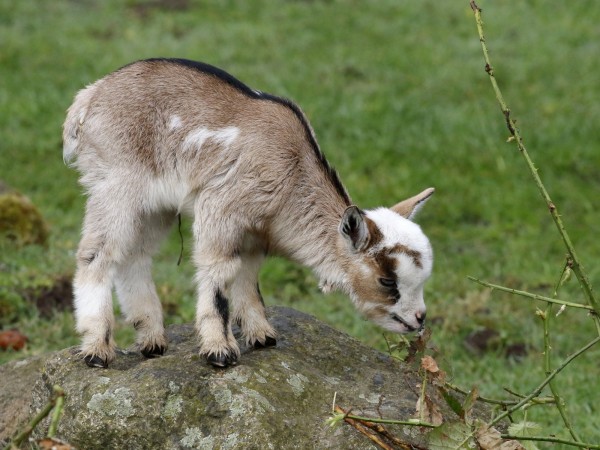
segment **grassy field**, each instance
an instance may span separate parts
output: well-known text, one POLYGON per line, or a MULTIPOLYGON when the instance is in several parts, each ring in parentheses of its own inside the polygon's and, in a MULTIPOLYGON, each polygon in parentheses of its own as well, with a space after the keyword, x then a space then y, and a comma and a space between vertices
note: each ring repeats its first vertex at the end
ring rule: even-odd
MULTIPOLYGON (((0 353, 0 362, 77 344, 70 312, 59 312, 49 319, 40 316, 22 293, 49 287, 58 276, 72 275, 84 200, 77 183, 77 174, 62 164, 61 127, 65 112, 78 89, 128 62, 148 57, 169 56, 201 60, 222 67, 255 88, 294 99, 310 118, 324 153, 339 172, 354 201, 363 208, 390 204, 432 185, 438 191, 417 220, 432 240, 436 258, 434 274, 425 291, 433 341, 440 353, 438 359, 456 383, 467 388, 476 384, 484 396, 505 396, 504 386, 525 394, 543 378, 541 321, 532 302, 485 289, 467 279, 467 275, 549 296, 561 272, 566 253, 517 149, 506 142, 508 134, 485 72, 475 24, 467 1, 290 1, 100 0, 69 1, 1 0, 0 5, 0 179, 32 198, 52 226, 49 247, 0 248, 0 295, 20 306, 12 317, 0 318, 2 328, 18 327, 30 337, 26 352, 0 353), (495 345, 474 353, 468 335, 483 330, 495 331, 495 345), (522 358, 506 357, 510 348, 526 349, 522 358)), ((600 47, 600 3, 589 1, 481 1, 496 74, 542 176, 561 213, 593 285, 599 286, 600 214, 597 209, 600 189, 600 84, 596 69, 600 47)), ((274 259, 261 272, 261 286, 268 304, 288 305, 311 314, 384 351, 387 343, 381 331, 358 317, 346 296, 320 294, 313 274, 284 260, 274 259)), ((557 378, 576 428, 584 440, 600 442, 598 392, 600 349, 595 347, 557 378)), ((170 323, 192 320, 194 308, 193 268, 189 259, 190 239, 185 233, 185 261, 178 268, 179 238, 175 229, 156 260, 155 277, 170 323)), ((552 320, 553 358, 557 362, 593 338, 595 331, 586 314, 569 310, 552 320)), ((560 418, 553 409, 530 409, 526 418, 542 424, 542 433, 566 436, 560 418)), ((562 290, 561 297, 579 301, 583 296, 573 281, 562 290)), ((122 347, 132 343, 132 331, 121 327, 117 339, 122 347)))

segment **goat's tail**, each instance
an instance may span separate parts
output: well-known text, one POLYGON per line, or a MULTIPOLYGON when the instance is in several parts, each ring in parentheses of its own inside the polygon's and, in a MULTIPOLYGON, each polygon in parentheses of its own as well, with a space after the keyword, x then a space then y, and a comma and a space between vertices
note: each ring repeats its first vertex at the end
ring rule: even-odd
POLYGON ((93 97, 97 87, 98 82, 79 91, 76 96, 74 101, 67 111, 67 116, 63 126, 63 161, 67 164, 73 163, 80 151, 80 141, 84 123, 93 97))

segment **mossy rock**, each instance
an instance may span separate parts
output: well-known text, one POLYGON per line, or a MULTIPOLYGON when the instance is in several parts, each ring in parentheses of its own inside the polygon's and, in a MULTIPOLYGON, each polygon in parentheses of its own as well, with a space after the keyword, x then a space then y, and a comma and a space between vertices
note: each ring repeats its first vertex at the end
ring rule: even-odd
MULTIPOLYGON (((57 435, 76 447, 89 450, 113 448, 142 449, 158 448, 163 449, 376 449, 372 442, 343 421, 333 428, 326 421, 331 416, 334 394, 339 405, 361 415, 405 419, 414 416, 421 378, 413 367, 375 350, 305 314, 287 308, 277 307, 268 310, 270 320, 279 333, 276 347, 258 350, 243 347, 239 365, 222 370, 210 367, 198 354, 198 342, 192 325, 175 325, 168 328, 170 345, 166 355, 155 359, 145 359, 133 348, 119 351, 116 359, 108 369, 93 369, 86 366, 73 348, 47 355, 33 390, 23 389, 21 394, 31 399, 30 415, 35 414, 49 401, 53 385, 60 385, 66 393, 65 408, 57 435)), ((426 447, 427 430, 403 426, 390 426, 388 430, 409 446, 426 447)), ((437 404, 445 420, 456 420, 456 416, 432 388, 430 399, 437 404)), ((13 379, 17 367, 13 362, 10 370, 0 371, 0 375, 13 379)), ((48 423, 40 425, 37 436, 41 437, 47 428, 48 423)), ((0 404, 0 410, 10 410, 11 404, 0 404)))
POLYGON ((5 185, 0 184, 0 239, 20 246, 32 244, 45 245, 49 234, 49 228, 36 206, 25 196, 18 192, 9 190, 5 185))

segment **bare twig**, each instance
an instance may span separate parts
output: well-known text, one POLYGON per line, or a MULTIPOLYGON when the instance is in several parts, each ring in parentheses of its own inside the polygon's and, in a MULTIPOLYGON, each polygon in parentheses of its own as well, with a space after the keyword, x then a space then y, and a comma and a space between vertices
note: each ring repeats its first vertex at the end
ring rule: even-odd
POLYGON ((511 115, 511 112, 506 103, 496 80, 493 67, 490 59, 483 31, 483 23, 481 15, 481 10, 477 5, 475 1, 471 0, 470 5, 474 13, 480 42, 482 47, 485 63, 485 70, 489 77, 494 91, 504 117, 508 129, 525 160, 531 174, 537 186, 539 191, 547 206, 565 246, 570 256, 571 264, 571 268, 577 277, 589 304, 593 309, 595 313, 593 316, 599 336, 600 334, 600 303, 593 293, 593 289, 585 272, 563 223, 560 215, 556 206, 551 199, 547 191, 538 174, 538 172, 530 157, 524 144, 520 133, 511 115))
POLYGON ((558 438, 542 436, 515 436, 507 434, 503 434, 500 436, 504 439, 515 440, 520 440, 537 441, 557 443, 583 448, 592 449, 600 449, 600 445, 580 442, 576 442, 568 440, 558 438))
POLYGON ((544 387, 560 372, 570 363, 576 358, 600 341, 600 335, 577 351, 564 360, 560 366, 553 371, 528 395, 521 400, 521 401, 493 419, 488 425, 491 427, 510 414, 530 402, 533 398, 537 397, 544 387))
POLYGON ((543 301, 554 304, 563 305, 569 307, 584 309, 589 311, 594 312, 594 308, 591 306, 579 303, 571 302, 548 297, 523 291, 494 284, 469 276, 470 280, 487 287, 493 289, 536 300, 543 301))
MULTIPOLYGON (((485 403, 493 404, 505 407, 517 404, 519 402, 515 400, 499 400, 487 398, 482 396, 478 396, 477 399, 478 400, 485 403)), ((469 392, 449 382, 445 382, 445 386, 450 389, 460 393, 468 396, 469 392)))
MULTIPOLYGON (((552 303, 548 302, 547 306, 544 312, 541 316, 543 321, 544 341, 544 360, 545 374, 548 376, 551 372, 551 355, 550 334, 550 323, 552 308, 552 303)), ((554 382, 550 381, 548 385, 554 398, 556 407, 565 425, 573 439, 577 442, 581 442, 581 440, 573 428, 567 414, 565 407, 559 394, 558 389, 554 382)), ((568 260, 554 289, 554 296, 558 295, 558 291, 566 279, 565 275, 570 269, 568 260)))

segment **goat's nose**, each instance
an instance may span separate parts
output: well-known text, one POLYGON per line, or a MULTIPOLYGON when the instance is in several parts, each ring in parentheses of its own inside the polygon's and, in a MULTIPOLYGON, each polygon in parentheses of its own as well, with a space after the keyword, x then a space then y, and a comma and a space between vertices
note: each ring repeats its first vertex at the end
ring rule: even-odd
POLYGON ((417 312, 415 315, 416 319, 419 324, 419 325, 423 326, 424 323, 426 318, 426 312, 424 311, 422 312, 417 312))

